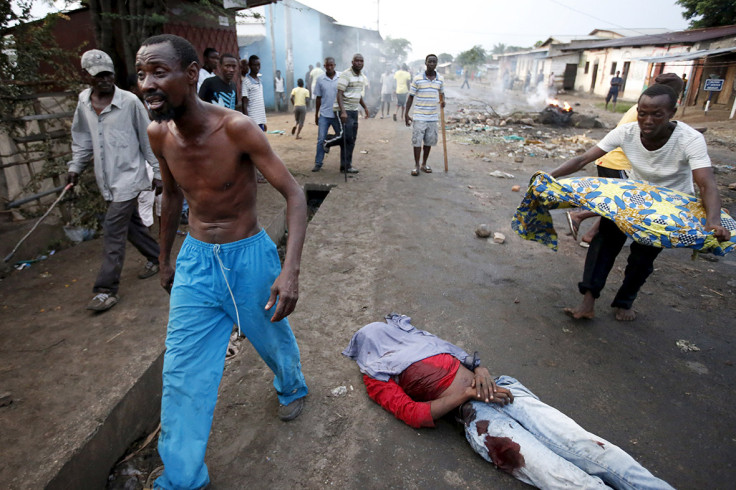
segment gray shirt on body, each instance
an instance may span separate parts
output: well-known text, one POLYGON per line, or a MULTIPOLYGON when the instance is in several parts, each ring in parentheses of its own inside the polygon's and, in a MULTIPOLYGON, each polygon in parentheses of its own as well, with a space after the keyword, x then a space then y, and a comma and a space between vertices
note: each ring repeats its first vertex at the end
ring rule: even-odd
POLYGON ((337 91, 337 86, 339 77, 339 73, 336 72, 333 78, 329 78, 326 74, 321 75, 317 80, 315 84, 313 93, 314 97, 321 97, 320 108, 320 116, 328 118, 334 118, 335 116, 333 105, 335 102, 337 91))
POLYGON ((72 161, 68 163, 70 172, 81 173, 93 156, 96 180, 105 201, 123 202, 136 198, 141 191, 151 190, 151 181, 146 170, 146 161, 153 167, 154 178, 161 179, 158 162, 151 149, 146 129, 150 122, 147 112, 142 103, 134 94, 116 87, 112 101, 99 115, 95 112, 90 99, 92 89, 87 89, 80 93, 72 125, 72 161))

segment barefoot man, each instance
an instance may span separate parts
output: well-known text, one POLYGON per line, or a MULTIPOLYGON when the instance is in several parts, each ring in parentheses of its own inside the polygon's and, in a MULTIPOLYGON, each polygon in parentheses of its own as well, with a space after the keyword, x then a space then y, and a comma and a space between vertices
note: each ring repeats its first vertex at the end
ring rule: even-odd
POLYGON ((161 284, 171 295, 163 373, 163 390, 159 452, 166 468, 154 488, 202 488, 210 482, 204 458, 232 325, 237 324, 272 371, 279 402, 279 417, 289 421, 301 413, 307 389, 301 369, 298 347, 286 317, 294 310, 298 297, 298 277, 306 224, 306 205, 303 191, 271 148, 257 123, 240 113, 199 100, 196 91, 198 68, 197 54, 189 42, 172 34, 148 38, 135 56, 140 90, 154 120, 147 130, 162 169, 164 190, 161 230, 161 284), (284 265, 281 271, 276 247, 259 225, 256 214, 256 168, 286 198, 289 235, 284 265), (176 275, 169 259, 184 196, 190 203, 189 233, 182 245, 176 263, 176 275))
MULTIPOLYGON (((693 182, 698 185, 706 216, 706 228, 720 241, 730 239, 730 232, 722 226, 720 215, 721 202, 704 138, 698 131, 679 121, 670 121, 675 114, 677 95, 669 86, 655 84, 642 93, 638 103, 637 122, 620 125, 595 146, 584 153, 565 162, 549 174, 556 178, 571 174, 620 146, 631 163, 630 178, 694 195, 693 182)), ((582 281, 578 286, 584 297, 578 308, 568 308, 564 311, 575 319, 593 319, 595 300, 599 297, 614 263, 626 240, 626 236, 610 219, 601 219, 599 231, 591 242, 586 259, 582 281)), ((623 283, 612 302, 617 321, 635 320, 635 313, 632 306, 639 290, 653 270, 653 262, 662 249, 633 242, 631 246, 623 283)))

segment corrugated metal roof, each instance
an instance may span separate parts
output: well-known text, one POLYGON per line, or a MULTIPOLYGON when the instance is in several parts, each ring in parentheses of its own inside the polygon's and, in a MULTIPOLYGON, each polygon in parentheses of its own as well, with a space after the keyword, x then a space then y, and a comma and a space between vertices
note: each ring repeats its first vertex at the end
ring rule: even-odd
POLYGON ((693 43, 721 38, 731 36, 736 36, 736 25, 716 27, 681 31, 652 35, 630 37, 578 44, 573 46, 560 49, 564 51, 587 49, 599 49, 615 47, 630 47, 650 45, 681 44, 693 43))
POLYGON ((660 63, 692 60, 708 56, 732 52, 736 52, 736 46, 710 50, 703 50, 685 53, 675 54, 667 56, 633 58, 636 60, 645 61, 651 63, 660 63))

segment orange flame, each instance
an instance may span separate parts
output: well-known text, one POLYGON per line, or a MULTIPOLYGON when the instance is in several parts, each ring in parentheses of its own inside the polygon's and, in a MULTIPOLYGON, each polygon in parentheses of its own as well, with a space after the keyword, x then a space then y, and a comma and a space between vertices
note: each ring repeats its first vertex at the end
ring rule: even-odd
POLYGON ((554 107, 559 108, 565 112, 571 112, 572 108, 567 102, 563 102, 561 106, 559 99, 548 98, 546 103, 550 106, 554 107))

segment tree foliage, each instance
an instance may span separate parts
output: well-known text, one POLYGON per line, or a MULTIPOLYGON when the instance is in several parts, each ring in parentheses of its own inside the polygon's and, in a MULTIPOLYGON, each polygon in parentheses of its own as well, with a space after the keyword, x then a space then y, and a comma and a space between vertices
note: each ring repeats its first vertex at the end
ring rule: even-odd
POLYGON ((505 53, 506 49, 506 45, 503 43, 498 43, 494 45, 492 49, 491 54, 501 54, 505 53))
POLYGON ((451 54, 447 53, 440 53, 438 56, 438 62, 441 63, 452 62, 454 58, 451 54))
POLYGON ((55 23, 68 21, 68 17, 61 13, 51 14, 40 20, 34 20, 31 15, 34 0, 17 0, 13 2, 0 2, 0 114, 18 116, 18 105, 23 103, 17 98, 39 91, 43 86, 65 89, 76 87, 76 75, 73 54, 62 50, 56 42, 53 33, 55 23), (39 73, 41 62, 45 64, 53 75, 45 79, 39 73))
POLYGON ((675 2, 684 8, 683 17, 690 21, 690 28, 701 28, 712 27, 736 24, 736 2, 733 0, 678 0, 675 2))
POLYGON ((396 63, 401 63, 405 61, 411 48, 411 42, 403 38, 393 38, 388 35, 384 41, 384 53, 389 61, 396 63))
POLYGON ((455 58, 455 62, 461 66, 472 67, 476 67, 486 62, 487 55, 486 51, 480 45, 476 45, 469 50, 462 52, 455 58))

